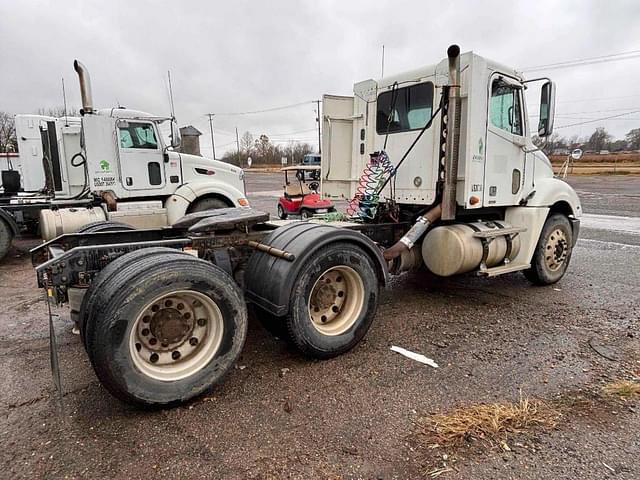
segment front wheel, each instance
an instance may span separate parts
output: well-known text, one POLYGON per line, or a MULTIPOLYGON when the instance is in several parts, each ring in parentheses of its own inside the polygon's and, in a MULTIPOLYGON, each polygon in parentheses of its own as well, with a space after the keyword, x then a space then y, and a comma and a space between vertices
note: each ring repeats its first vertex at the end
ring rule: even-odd
POLYGON ((277 213, 279 218, 284 220, 285 219, 287 218, 287 214, 281 204, 278 204, 277 209, 277 213))
POLYGON ((223 200, 216 198, 204 198, 196 201, 189 209, 189 213, 199 212, 204 211, 217 209, 224 208, 228 208, 228 205, 223 200))
POLYGON ((108 278, 102 285, 104 295, 96 299, 94 308, 99 314, 94 317, 95 324, 86 331, 89 354, 96 373, 104 386, 116 397, 126 402, 144 406, 167 406, 185 401, 202 393, 218 382, 233 365, 240 354, 247 331, 247 312, 241 291, 230 276, 218 267, 187 255, 169 256, 164 252, 125 266, 119 273, 108 278))
POLYGON ((539 285, 547 285, 555 283, 563 277, 569 264, 572 253, 573 239, 573 234, 571 226, 566 216, 562 214, 557 213, 550 216, 546 221, 543 228, 531 262, 531 267, 523 272, 526 278, 533 283, 539 285))
POLYGON ((335 243, 323 248, 313 255, 313 259, 304 265, 298 275, 291 296, 290 310, 286 320, 287 329, 291 340, 302 353, 315 358, 328 358, 339 355, 351 349, 364 337, 372 323, 376 312, 379 293, 378 279, 372 259, 361 249, 353 244, 343 243, 335 243))
POLYGON ((302 209, 300 213, 301 219, 303 220, 307 220, 313 217, 313 213, 306 209, 302 209))
POLYGON ((0 261, 7 254, 10 249, 12 243, 13 237, 13 232, 9 224, 0 218, 0 261))

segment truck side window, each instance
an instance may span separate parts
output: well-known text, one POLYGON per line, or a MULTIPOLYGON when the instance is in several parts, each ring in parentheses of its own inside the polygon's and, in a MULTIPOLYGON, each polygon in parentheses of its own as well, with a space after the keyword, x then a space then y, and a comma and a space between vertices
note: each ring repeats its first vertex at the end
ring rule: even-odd
POLYGON ((377 99, 376 132, 380 135, 410 131, 423 128, 431 117, 433 108, 433 85, 430 81, 406 87, 393 89, 380 94, 377 99))
POLYGON ((121 148, 150 149, 157 149, 158 147, 155 131, 152 124, 146 123, 140 123, 128 122, 126 126, 118 127, 120 144, 121 148))
POLYGON ((523 136, 522 123, 522 116, 520 98, 520 87, 509 84, 500 79, 495 79, 492 83, 490 106, 490 120, 492 125, 515 135, 523 136))

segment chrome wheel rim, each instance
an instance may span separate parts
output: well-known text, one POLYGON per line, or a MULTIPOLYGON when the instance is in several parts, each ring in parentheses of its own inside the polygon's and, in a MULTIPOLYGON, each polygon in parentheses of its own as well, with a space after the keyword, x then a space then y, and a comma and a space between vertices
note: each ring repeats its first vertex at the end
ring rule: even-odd
POLYGON ((555 229, 548 237, 545 247, 545 263, 549 270, 553 271, 557 271, 562 267, 566 260, 568 254, 569 246, 567 237, 564 231, 560 229, 555 229))
POLYGON ((313 287, 308 302, 308 311, 314 328, 323 335, 333 336, 342 334, 351 328, 356 322, 362 311, 364 304, 364 285, 361 277, 355 270, 347 266, 336 266, 327 270, 318 278, 313 287))
POLYGON ((188 290, 181 290, 160 295, 146 305, 137 317, 130 332, 129 339, 130 353, 134 364, 142 373, 152 378, 163 381, 176 381, 193 375, 206 366, 215 355, 221 344, 224 326, 222 314, 219 308, 211 298, 199 292, 188 290))

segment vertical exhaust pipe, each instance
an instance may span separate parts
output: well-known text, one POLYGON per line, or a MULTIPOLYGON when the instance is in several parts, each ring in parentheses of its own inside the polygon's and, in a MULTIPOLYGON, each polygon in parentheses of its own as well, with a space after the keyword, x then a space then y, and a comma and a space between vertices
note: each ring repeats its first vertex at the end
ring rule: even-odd
POLYGON ((74 60, 74 69, 77 73, 79 78, 80 88, 82 103, 82 114, 89 114, 93 113, 93 101, 89 74, 85 66, 77 60, 74 60))
POLYGON ((456 198, 459 152, 460 126, 461 107, 460 90, 460 49, 458 45, 451 45, 447 51, 449 67, 449 84, 447 118, 447 129, 445 167, 445 175, 442 205, 442 213, 441 218, 444 220, 451 220, 455 219, 456 213, 456 198))

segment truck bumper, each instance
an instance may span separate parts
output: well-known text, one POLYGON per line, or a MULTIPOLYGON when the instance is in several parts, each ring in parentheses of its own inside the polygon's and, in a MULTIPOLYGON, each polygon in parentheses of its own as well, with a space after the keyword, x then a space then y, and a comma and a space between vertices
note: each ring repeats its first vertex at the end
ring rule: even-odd
POLYGON ((575 246, 579 235, 580 227, 580 220, 576 218, 569 218, 572 228, 572 247, 574 247, 575 246))

